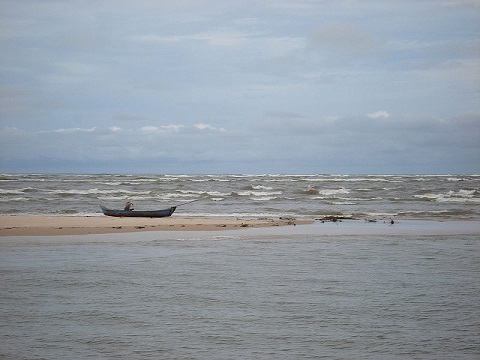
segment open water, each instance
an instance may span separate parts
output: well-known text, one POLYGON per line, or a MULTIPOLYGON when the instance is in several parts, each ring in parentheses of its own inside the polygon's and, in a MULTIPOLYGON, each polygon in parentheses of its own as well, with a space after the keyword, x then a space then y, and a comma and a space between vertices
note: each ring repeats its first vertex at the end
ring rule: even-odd
POLYGON ((480 175, 444 175, 438 176, 416 175, 222 175, 54 175, 32 174, 2 174, 0 178, 0 214, 15 215, 101 215, 99 204, 104 204, 113 208, 122 208, 127 199, 131 199, 137 209, 159 209, 195 200, 199 201, 178 208, 174 216, 270 217, 290 216, 309 219, 338 214, 360 218, 387 219, 391 217, 414 219, 473 219, 480 220, 480 175))

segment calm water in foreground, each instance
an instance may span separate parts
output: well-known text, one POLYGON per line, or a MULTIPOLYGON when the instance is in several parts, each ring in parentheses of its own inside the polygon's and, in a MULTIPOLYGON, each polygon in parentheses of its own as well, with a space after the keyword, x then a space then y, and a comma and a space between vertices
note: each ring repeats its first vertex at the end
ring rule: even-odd
POLYGON ((480 249, 479 232, 444 235, 395 230, 407 226, 401 222, 389 228, 384 224, 362 224, 357 231, 335 232, 346 224, 323 224, 260 230, 249 229, 223 232, 178 232, 59 237, 14 237, 0 239, 0 359, 306 359, 480 359, 480 249), (367 226, 386 227, 378 232, 364 231, 367 226))

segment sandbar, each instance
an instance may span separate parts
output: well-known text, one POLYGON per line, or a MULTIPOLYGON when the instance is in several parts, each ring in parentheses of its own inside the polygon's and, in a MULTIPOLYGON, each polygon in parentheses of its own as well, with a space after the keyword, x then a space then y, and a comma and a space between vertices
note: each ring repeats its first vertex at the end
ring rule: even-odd
POLYGON ((73 235, 103 234, 151 231, 208 231, 241 229, 251 227, 255 228, 306 224, 310 221, 300 221, 292 219, 235 219, 213 218, 181 218, 177 217, 159 218, 135 218, 96 216, 0 216, 0 236, 40 236, 73 235))

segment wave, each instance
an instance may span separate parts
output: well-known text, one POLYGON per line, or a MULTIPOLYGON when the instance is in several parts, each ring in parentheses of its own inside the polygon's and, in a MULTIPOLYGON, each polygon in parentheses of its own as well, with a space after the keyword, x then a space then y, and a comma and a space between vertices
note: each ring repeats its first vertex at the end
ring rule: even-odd
POLYGON ((303 178, 299 180, 310 182, 368 182, 378 182, 395 183, 399 183, 404 181, 399 178, 394 178, 390 179, 383 177, 371 177, 373 178, 365 177, 358 177, 354 178, 346 177, 336 177, 332 177, 310 178, 303 178))
POLYGON ((280 195, 283 193, 280 191, 270 191, 272 192, 264 191, 242 191, 235 193, 240 196, 267 196, 276 195, 280 195))
POLYGON ((457 217, 463 217, 474 214, 471 210, 458 209, 456 210, 448 209, 450 210, 432 210, 416 211, 412 210, 406 211, 399 211, 397 216, 406 217, 411 217, 415 218, 420 217, 427 217, 432 218, 440 216, 457 217))
POLYGON ((248 185, 241 188, 244 190, 273 190, 273 188, 268 186, 258 185, 248 185))
POLYGON ((319 213, 341 212, 363 216, 369 216, 376 213, 423 218, 456 218, 461 216, 463 211, 470 218, 480 218, 480 176, 460 175, 431 176, 349 175, 270 175, 128 175, 7 175, 3 178, 16 180, 3 182, 0 190, 1 212, 5 214, 17 211, 35 214, 55 214, 73 209, 80 214, 95 213, 100 202, 122 206, 127 198, 132 199, 137 208, 179 204, 198 199, 203 201, 181 208, 181 217, 184 211, 218 214, 222 216, 236 214, 272 213, 278 215, 288 208, 296 216, 315 216, 319 213))
POLYGON ((203 212, 193 213, 183 212, 182 215, 186 217, 201 217, 224 218, 244 218, 242 219, 251 218, 273 218, 277 219, 281 216, 286 214, 283 213, 261 212, 250 213, 252 212, 243 212, 221 213, 203 212))
POLYGON ((268 197, 266 196, 264 197, 250 198, 251 200, 256 201, 269 201, 274 200, 279 198, 275 197, 268 197))
POLYGON ((14 195, 22 194, 24 192, 20 189, 9 190, 1 189, 0 189, 0 194, 7 195, 11 194, 14 195))
POLYGON ((21 197, 7 198, 5 197, 1 198, 0 196, 0 202, 18 202, 31 201, 31 199, 26 197, 21 197))
POLYGON ((64 210, 60 210, 56 212, 57 214, 62 215, 70 215, 79 214, 79 212, 78 210, 70 209, 66 209, 64 210))
POLYGON ((176 190, 180 193, 185 195, 196 196, 194 195, 209 196, 228 196, 232 194, 230 193, 225 193, 217 191, 205 191, 187 190, 176 190))
POLYGON ((6 195, 11 194, 15 194, 32 193, 44 191, 41 189, 30 187, 24 187, 26 188, 14 189, 8 190, 0 189, 0 194, 4 194, 6 195))
POLYGON ((326 202, 332 205, 357 205, 357 203, 356 202, 346 201, 329 201, 331 202, 326 202))
POLYGON ((466 202, 480 203, 480 197, 475 197, 479 193, 475 190, 471 190, 461 189, 457 191, 451 190, 444 194, 442 193, 434 194, 430 193, 420 194, 413 195, 413 197, 418 199, 437 202, 453 202, 468 203, 466 202))
POLYGON ((350 192, 351 191, 345 188, 335 189, 321 189, 319 190, 315 188, 311 187, 309 187, 309 188, 305 190, 299 191, 300 194, 313 195, 319 195, 330 196, 340 194, 349 194, 350 192))
POLYGON ((381 197, 360 198, 356 197, 341 197, 321 196, 315 196, 317 197, 313 197, 313 199, 318 200, 326 200, 339 201, 355 202, 355 204, 359 202, 365 202, 383 200, 383 198, 381 197))
POLYGON ((101 190, 97 188, 90 188, 92 189, 80 190, 68 190, 64 189, 60 190, 48 190, 45 192, 53 193, 57 194, 61 196, 68 195, 101 195, 115 194, 138 195, 147 195, 153 193, 150 191, 137 191, 121 189, 105 190, 101 190))
POLYGON ((341 188, 339 189, 325 189, 319 190, 319 194, 328 196, 340 194, 347 194, 351 191, 345 188, 341 188))

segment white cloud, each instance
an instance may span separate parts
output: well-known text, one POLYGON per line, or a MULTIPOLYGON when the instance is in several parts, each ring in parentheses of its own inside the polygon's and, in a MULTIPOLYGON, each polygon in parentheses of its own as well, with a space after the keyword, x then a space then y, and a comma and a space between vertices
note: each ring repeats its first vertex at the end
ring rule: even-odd
POLYGON ((54 130, 54 132, 61 133, 69 133, 67 134, 82 132, 86 133, 89 132, 93 132, 97 130, 96 126, 91 128, 62 128, 54 130))
POLYGON ((178 132, 184 128, 185 128, 185 125, 181 124, 172 124, 168 125, 160 126, 161 129, 166 131, 173 132, 178 132))
MULTIPOLYGON (((77 128, 48 131, 24 131, 17 128, 4 128, 0 130, 0 161, 21 161, 38 158, 63 160, 67 163, 73 161, 88 161, 97 166, 105 161, 118 161, 120 152, 125 163, 133 162, 145 166, 154 159, 156 163, 170 162, 189 163, 194 159, 199 162, 226 163, 230 160, 235 159, 230 168, 222 171, 235 171, 235 162, 252 164, 269 162, 286 165, 295 158, 295 165, 313 171, 322 171, 323 166, 360 163, 364 166, 381 171, 383 165, 391 169, 415 159, 441 172, 445 165, 445 161, 454 161, 452 167, 460 164, 471 171, 475 168, 475 155, 479 152, 478 131, 480 121, 479 112, 464 113, 452 118, 425 118, 421 116, 395 116, 389 121, 362 121, 370 117, 325 117, 313 119, 292 114, 271 111, 264 118, 264 122, 229 135, 209 137, 209 146, 205 146, 205 137, 210 132, 225 132, 223 128, 201 123, 184 128, 191 131, 169 132, 164 128, 183 128, 185 125, 146 126, 136 129, 119 131, 117 127, 81 129, 77 128), (68 148, 69 152, 58 152, 58 148, 68 148), (313 164, 321 164, 322 168, 315 169, 313 164), (163 134, 162 141, 157 138, 163 134)), ((289 167, 284 167, 283 172, 289 172, 289 167)), ((384 114, 377 119, 383 119, 384 114)))
POLYGON ((153 126, 145 126, 140 128, 140 131, 144 133, 155 133, 174 132, 178 132, 184 128, 185 128, 185 125, 179 124, 169 124, 171 125, 153 126))
POLYGON ((200 123, 195 125, 194 126, 194 127, 200 130, 207 130, 214 131, 223 132, 227 131, 225 129, 220 127, 220 128, 215 127, 207 124, 200 123))
POLYGON ((367 114, 367 116, 373 119, 377 119, 382 118, 386 119, 390 117, 390 114, 386 111, 378 111, 376 112, 375 112, 367 114))

